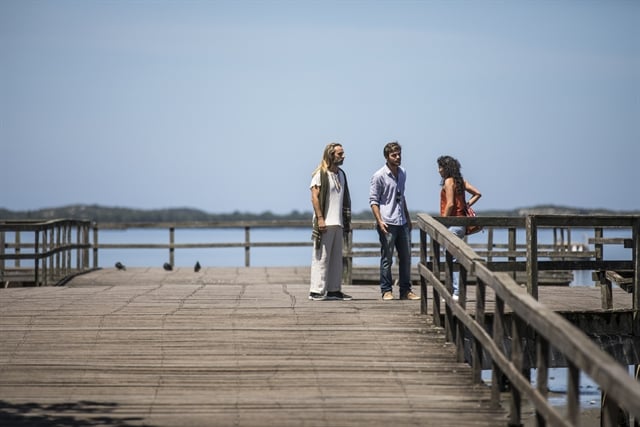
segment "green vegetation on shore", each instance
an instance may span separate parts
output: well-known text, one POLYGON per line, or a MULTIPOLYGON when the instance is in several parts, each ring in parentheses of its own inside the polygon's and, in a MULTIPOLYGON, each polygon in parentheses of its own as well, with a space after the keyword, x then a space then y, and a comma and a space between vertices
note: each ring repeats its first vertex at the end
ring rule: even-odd
MULTIPOLYGON (((275 214, 271 212, 253 213, 236 211, 228 213, 208 213, 201 210, 190 208, 172 208, 148 210, 118 207, 109 207, 97 205, 72 205, 60 207, 25 211, 16 211, 0 208, 0 220, 46 220, 63 218, 88 220, 100 222, 170 222, 264 220, 309 220, 312 215, 311 211, 299 211, 295 210, 288 214, 275 214)), ((508 210, 491 210, 477 211, 480 216, 523 216, 529 214, 551 214, 586 215, 605 214, 609 215, 640 214, 640 211, 617 211, 601 209, 585 209, 548 205, 541 205, 533 207, 508 210)), ((372 219, 372 215, 369 209, 361 212, 353 214, 354 219, 367 220, 372 219)))

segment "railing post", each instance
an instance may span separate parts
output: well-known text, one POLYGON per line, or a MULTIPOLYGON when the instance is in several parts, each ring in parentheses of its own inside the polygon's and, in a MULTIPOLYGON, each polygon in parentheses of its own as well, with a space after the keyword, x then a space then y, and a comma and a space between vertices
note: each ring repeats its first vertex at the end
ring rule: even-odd
POLYGON ((54 265, 52 277, 52 281, 57 281, 60 276, 62 270, 63 260, 63 254, 60 250, 62 246, 63 234, 62 225, 54 224, 51 231, 53 236, 52 240, 53 248, 56 254, 52 254, 52 262, 54 265))
POLYGON ((83 232, 82 233, 83 223, 76 223, 76 271, 80 271, 84 269, 83 260, 83 256, 84 251, 81 247, 83 232))
POLYGON ((594 236, 596 239, 600 239, 599 242, 595 243, 594 247, 595 253, 595 259, 599 261, 603 259, 604 255, 603 251, 604 247, 604 243, 602 243, 603 233, 603 228, 599 227, 598 227, 594 229, 594 236))
POLYGON ((175 264, 175 253, 174 255, 175 249, 175 228, 170 226, 169 231, 169 264, 173 267, 175 264))
MULTIPOLYGON (((481 327, 486 329, 486 314, 485 310, 486 304, 486 286, 484 282, 477 278, 476 291, 476 320, 481 327)), ((473 378, 475 383, 481 383, 481 374, 483 366, 483 348, 479 340, 473 338, 472 347, 472 354, 473 352, 472 360, 473 378)))
MULTIPOLYGON (((512 337, 511 344, 511 361, 515 369, 519 372, 523 372, 523 340, 525 336, 523 321, 518 317, 514 315, 512 318, 512 324, 511 333, 512 337)), ((509 426, 520 426, 522 414, 521 409, 522 398, 520 390, 516 387, 511 387, 511 401, 509 419, 509 426)))
POLYGON ((82 225, 83 240, 82 241, 85 246, 83 249, 83 258, 82 265, 83 269, 89 268, 89 243, 90 243, 89 239, 89 235, 90 223, 86 222, 86 223, 82 225))
MULTIPOLYGON (((428 314, 428 305, 427 284, 426 280, 421 274, 420 276, 421 314, 425 315, 428 314)), ((420 263, 425 267, 427 267, 427 234, 424 230, 420 229, 420 263)))
POLYGON ((50 245, 49 234, 49 230, 45 227, 42 233, 42 278, 44 286, 48 286, 48 277, 50 273, 49 257, 46 255, 49 250, 50 245))
MULTIPOLYGON (((432 270, 435 277, 439 280, 441 276, 440 265, 440 258, 441 248, 439 244, 436 239, 431 239, 432 261, 432 270)), ((440 296, 435 286, 432 286, 433 292, 433 318, 435 326, 442 327, 441 315, 441 309, 440 296)))
POLYGON ((39 247, 40 231, 36 229, 34 239, 34 278, 35 286, 39 286, 40 266, 39 247))
MULTIPOLYGON (((21 233, 20 231, 16 231, 15 236, 15 249, 14 253, 18 256, 21 252, 21 233)), ((14 262, 14 266, 18 269, 21 265, 21 261, 18 257, 14 262)))
POLYGON ((538 256, 537 249, 538 251, 537 234, 537 221, 535 216, 530 215, 526 216, 527 254, 526 268, 527 272, 527 288, 528 292, 533 298, 538 299, 538 256))
POLYGON ((601 291, 601 305, 602 309, 613 309, 613 303, 612 282, 606 278, 606 270, 599 270, 594 273, 601 291))
POLYGON ((93 255, 93 266, 94 268, 98 268, 99 262, 98 246, 99 242, 98 235, 98 226, 97 222, 93 222, 93 250, 92 248, 93 255))
POLYGON ((353 230, 349 230, 348 232, 343 233, 343 273, 342 277, 344 285, 352 285, 353 262, 352 251, 353 247, 352 243, 353 239, 353 230))
MULTIPOLYGON (((537 374, 536 379, 536 386, 539 393, 546 399, 548 395, 548 373, 550 361, 550 348, 548 340, 536 333, 536 370, 537 374)), ((536 411, 536 423, 538 427, 542 427, 546 426, 546 420, 539 411, 536 411)))
POLYGON ((636 218, 633 222, 632 239, 633 244, 632 251, 632 259, 634 268, 633 275, 633 288, 632 292, 633 302, 633 334, 636 336, 640 336, 640 218, 636 218))
POLYGON ((619 404, 608 397, 606 392, 601 391, 601 426, 606 427, 611 427, 630 426, 629 414, 619 406, 619 404))
MULTIPOLYGON (((465 362, 464 353, 464 340, 465 324, 456 317, 454 322, 456 331, 455 336, 457 352, 457 362, 465 362)), ((460 263, 459 268, 460 268, 459 277, 459 300, 458 302, 465 311, 466 307, 467 271, 460 263)))
POLYGON ((493 239, 494 235, 493 228, 489 228, 488 232, 487 241, 487 249, 488 253, 487 258, 487 262, 491 262, 493 259, 494 241, 493 239))
POLYGON ((66 243, 66 223, 64 222, 57 227, 57 234, 58 238, 57 247, 60 250, 56 253, 58 254, 57 260, 59 263, 59 268, 58 272, 56 276, 56 281, 62 275, 66 274, 66 267, 67 253, 68 249, 66 243))
POLYGON ((57 268, 58 252, 56 251, 58 242, 57 239, 57 234, 58 228, 55 224, 50 226, 49 233, 49 245, 47 258, 49 259, 49 278, 53 283, 57 274, 57 268), (53 251, 56 253, 51 253, 53 251))
MULTIPOLYGON (((500 298, 496 297, 493 324, 493 340, 495 344, 502 352, 506 356, 507 354, 504 341, 504 301, 500 298)), ((492 361, 492 369, 491 392, 493 405, 499 406, 501 399, 500 399, 504 377, 504 375, 498 364, 494 361, 492 361)))
POLYGON ((245 226, 245 267, 249 267, 250 265, 250 228, 249 226, 245 226))
POLYGON ((572 361, 568 361, 567 372, 567 418, 572 425, 579 425, 580 408, 579 395, 580 375, 580 371, 572 361))
MULTIPOLYGON (((450 296, 453 295, 453 284, 452 282, 454 265, 453 260, 453 256, 447 249, 445 252, 445 287, 450 296)), ((451 308, 447 303, 445 306, 445 320, 444 318, 445 326, 444 324, 445 329, 446 337, 449 342, 454 342, 455 338, 455 321, 453 317, 451 308)))
MULTIPOLYGON (((513 253, 515 253, 517 249, 516 236, 516 228, 512 227, 508 229, 508 250, 513 253)), ((518 260, 516 256, 508 257, 509 261, 514 263, 518 260)), ((512 272, 512 278, 516 281, 517 275, 515 267, 512 272)))
MULTIPOLYGON (((0 256, 5 255, 5 233, 4 231, 0 231, 0 256)), ((0 280, 4 281, 4 277, 3 277, 5 269, 5 262, 4 258, 0 258, 0 280)))
MULTIPOLYGON (((633 246, 632 249, 632 259, 634 268, 633 275, 633 287, 632 291, 633 305, 633 336, 640 336, 640 218, 636 218, 633 222, 632 237, 633 246)), ((634 371, 635 379, 640 380, 639 376, 640 372, 640 364, 635 364, 634 371)), ((634 425, 636 427, 640 426, 640 418, 635 416, 634 425)))
POLYGON ((66 252, 67 256, 66 260, 67 264, 66 267, 66 271, 69 272, 72 268, 72 262, 73 252, 72 248, 73 244, 73 231, 72 224, 70 223, 66 225, 66 239, 67 245, 69 245, 68 249, 66 252))
POLYGON ((70 223, 65 223, 64 228, 64 242, 65 248, 63 260, 64 260, 64 269, 65 275, 69 274, 71 268, 72 248, 71 250, 72 238, 72 228, 70 223))

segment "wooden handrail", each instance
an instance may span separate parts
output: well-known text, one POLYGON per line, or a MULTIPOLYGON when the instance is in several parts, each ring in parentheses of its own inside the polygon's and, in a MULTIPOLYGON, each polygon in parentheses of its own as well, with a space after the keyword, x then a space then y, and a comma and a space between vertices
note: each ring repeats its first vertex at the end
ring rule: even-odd
POLYGON ((44 221, 0 221, 0 278, 6 287, 10 281, 16 281, 32 283, 37 286, 62 283, 73 276, 90 270, 88 259, 88 253, 91 248, 88 235, 91 223, 86 221, 67 219, 44 221), (23 243, 21 235, 27 233, 33 233, 33 243, 23 243), (6 233, 15 233, 15 243, 6 243, 6 233), (33 261, 33 268, 25 268, 21 266, 20 261, 33 261), (7 261, 13 261, 13 268, 7 266, 7 261), (72 266, 72 259, 76 259, 76 266, 72 266), (75 233, 75 241, 71 238, 75 233), (6 249, 13 249, 9 253, 6 249))
MULTIPOLYGON (((596 382, 607 397, 607 402, 603 407, 603 425, 613 425, 615 416, 621 408, 634 418, 637 424, 640 420, 640 383, 631 377, 625 369, 575 326, 537 301, 534 294, 535 283, 528 285, 526 289, 518 285, 509 274, 491 270, 487 261, 472 250, 465 241, 454 237, 447 227, 451 221, 420 214, 417 219, 421 233, 421 259, 419 267, 423 313, 427 313, 427 285, 432 285, 434 292, 433 316, 436 323, 440 325, 440 297, 445 300, 444 326, 447 338, 456 343, 458 357, 462 362, 465 330, 473 336, 472 360, 474 380, 480 382, 483 354, 487 352, 493 364, 492 396, 496 400, 500 398, 498 376, 507 375, 512 387, 510 424, 520 424, 520 397, 525 396, 533 403, 539 420, 543 419, 552 425, 578 425, 579 404, 578 389, 579 373, 584 372, 596 382), (568 417, 561 415, 547 400, 546 387, 550 347, 561 353, 568 362, 568 417), (522 374, 522 352, 521 343, 524 339, 533 340, 537 349, 538 386, 533 388, 528 377, 522 374), (475 316, 466 311, 466 273, 475 272, 477 281, 475 316), (492 333, 489 332, 485 314, 486 286, 494 290, 496 301, 492 333), (451 294, 451 261, 454 256, 460 266, 460 299, 456 303, 451 294), (505 307, 509 307, 514 320, 512 330, 505 331, 505 307), (512 347, 508 352, 503 343, 503 338, 510 332, 512 347), (446 259, 443 265, 440 260, 442 247, 446 249, 446 259), (443 283, 440 273, 440 265, 445 266, 445 278, 443 283), (534 332, 523 336, 524 325, 534 332)), ((584 263, 585 268, 628 265, 633 269, 635 281, 633 290, 634 334, 639 333, 638 298, 639 244, 640 216, 609 217, 592 216, 586 217, 544 215, 527 217, 523 222, 527 229, 527 268, 529 281, 537 281, 537 268, 544 262, 539 261, 535 239, 538 228, 547 226, 580 227, 593 227, 601 244, 601 229, 609 227, 631 229, 633 254, 631 262, 598 260, 584 263)), ((456 218, 461 225, 476 219, 456 218)), ((567 264, 555 260, 554 267, 560 268, 567 264)), ((575 262, 569 262, 570 267, 576 267, 575 262)))

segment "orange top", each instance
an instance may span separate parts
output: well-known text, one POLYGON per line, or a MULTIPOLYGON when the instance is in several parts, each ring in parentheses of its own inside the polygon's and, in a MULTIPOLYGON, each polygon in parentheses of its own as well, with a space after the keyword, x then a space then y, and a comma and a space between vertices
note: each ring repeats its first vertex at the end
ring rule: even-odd
MULTIPOLYGON (((465 212, 465 208, 466 202, 464 198, 464 193, 460 193, 456 192, 454 195, 454 206, 452 214, 449 216, 466 216, 465 212)), ((445 209, 447 202, 446 198, 446 194, 444 186, 441 191, 440 198, 440 215, 443 216, 445 211, 445 209)))

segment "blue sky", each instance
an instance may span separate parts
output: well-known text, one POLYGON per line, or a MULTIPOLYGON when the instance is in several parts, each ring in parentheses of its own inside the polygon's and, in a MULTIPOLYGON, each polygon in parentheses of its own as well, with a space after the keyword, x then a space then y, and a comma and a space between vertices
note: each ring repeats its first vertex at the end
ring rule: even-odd
POLYGON ((509 209, 545 204, 624 210, 640 210, 640 167, 640 1, 162 1, 58 1, 0 0, 0 179, 2 183, 0 206, 13 210, 34 209, 80 203, 139 208, 193 207, 213 213, 310 211, 309 179, 327 142, 342 142, 347 156, 345 161, 355 212, 368 209, 369 176, 383 164, 382 146, 396 139, 403 145, 403 166, 408 170, 407 197, 410 210, 437 212, 440 183, 435 158, 446 153, 461 160, 464 176, 484 193, 477 209, 509 209))

